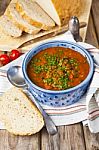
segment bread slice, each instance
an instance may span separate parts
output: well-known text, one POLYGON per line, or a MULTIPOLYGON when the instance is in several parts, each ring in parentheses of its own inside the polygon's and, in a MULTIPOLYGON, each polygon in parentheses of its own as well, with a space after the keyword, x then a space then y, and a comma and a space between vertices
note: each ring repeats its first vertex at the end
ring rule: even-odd
POLYGON ((9 18, 11 18, 11 19, 15 25, 21 29, 21 30, 26 32, 30 34, 35 34, 39 32, 40 30, 40 28, 35 27, 32 25, 31 25, 24 19, 22 17, 17 11, 16 8, 16 4, 15 3, 11 3, 8 8, 6 13, 9 18))
MULTIPOLYGON (((56 23, 57 24, 60 26, 67 23, 71 16, 78 16, 81 9, 81 0, 36 0, 36 1, 41 7, 41 9, 42 7, 44 11, 48 13, 48 14, 56 23)), ((83 3, 83 0, 82 1, 83 3)))
POLYGON ((4 32, 5 33, 8 35, 15 37, 20 37, 22 34, 22 30, 20 29, 12 23, 12 21, 5 15, 4 15, 0 17, 0 26, 4 32))
POLYGON ((38 109, 36 107, 24 93, 19 89, 15 88, 11 88, 11 89, 4 93, 4 94, 0 99, 0 115, 2 115, 2 117, 0 117, 1 121, 5 124, 6 129, 10 132, 16 135, 28 135, 35 134, 35 133, 40 131, 44 125, 43 117, 42 116, 38 109))
POLYGON ((44 12, 46 11, 42 11, 44 10, 34 1, 22 0, 18 0, 17 5, 16 3, 16 8, 18 12, 22 15, 23 18, 27 20, 30 24, 35 26, 39 28, 42 28, 44 30, 48 30, 54 26, 55 26, 55 22, 44 12))

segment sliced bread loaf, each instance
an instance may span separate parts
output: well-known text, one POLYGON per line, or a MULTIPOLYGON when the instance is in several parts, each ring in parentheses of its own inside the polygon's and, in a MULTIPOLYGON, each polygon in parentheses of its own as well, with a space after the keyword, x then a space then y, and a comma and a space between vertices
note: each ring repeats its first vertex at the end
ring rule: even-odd
POLYGON ((40 30, 40 28, 35 27, 32 25, 31 25, 24 19, 22 17, 18 12, 16 9, 16 5, 17 4, 14 3, 10 4, 7 10, 6 14, 10 19, 11 17, 11 19, 15 25, 23 31, 24 31, 30 34, 35 34, 39 32, 40 30))
POLYGON ((45 30, 48 30, 54 26, 55 26, 55 24, 53 20, 47 15, 48 14, 44 12, 46 11, 42 11, 44 10, 34 1, 22 0, 18 0, 17 5, 16 3, 16 8, 19 13, 20 13, 23 18, 27 20, 30 24, 35 26, 39 28, 41 28, 45 30))
POLYGON ((4 93, 4 94, 0 99, 0 114, 2 114, 2 117, 0 117, 0 120, 4 123, 7 130, 12 133, 16 135, 28 135, 35 134, 35 133, 40 131, 42 128, 44 124, 43 118, 41 114, 37 108, 36 107, 24 93, 19 89, 15 88, 11 88, 11 89, 4 93))
MULTIPOLYGON (((81 6, 82 8, 81 1, 81 0, 36 0, 36 1, 41 7, 42 8, 46 11, 44 12, 47 12, 50 17, 57 23, 55 24, 61 25, 66 24, 72 15, 73 16, 78 16, 79 14, 80 11, 81 13, 81 6)), ((83 0, 82 1, 83 4, 83 0)))
POLYGON ((5 15, 4 15, 0 17, 0 26, 4 32, 5 33, 8 35, 15 37, 20 37, 22 33, 22 30, 20 29, 16 26, 15 26, 11 20, 12 19, 10 19, 5 15))

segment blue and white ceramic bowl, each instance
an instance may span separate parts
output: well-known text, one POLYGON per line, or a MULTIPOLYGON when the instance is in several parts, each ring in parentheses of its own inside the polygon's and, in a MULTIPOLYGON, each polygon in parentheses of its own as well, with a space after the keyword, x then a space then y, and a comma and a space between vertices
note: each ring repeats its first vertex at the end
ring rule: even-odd
POLYGON ((42 103, 46 105, 55 106, 53 107, 61 106, 65 106, 70 105, 78 101, 85 92, 86 92, 87 88, 89 85, 92 78, 93 73, 94 69, 93 61, 92 58, 88 52, 82 47, 75 43, 63 41, 51 41, 53 42, 48 42, 40 45, 32 49, 26 55, 23 61, 22 68, 23 73, 25 80, 29 87, 32 94, 42 103), (33 56, 42 50, 43 50, 50 47, 63 47, 70 48, 81 53, 82 55, 86 57, 88 62, 90 66, 90 70, 88 75, 85 80, 78 85, 72 88, 64 90, 58 91, 47 90, 40 87, 34 84, 29 78, 27 74, 27 65, 29 61, 30 61, 33 56))

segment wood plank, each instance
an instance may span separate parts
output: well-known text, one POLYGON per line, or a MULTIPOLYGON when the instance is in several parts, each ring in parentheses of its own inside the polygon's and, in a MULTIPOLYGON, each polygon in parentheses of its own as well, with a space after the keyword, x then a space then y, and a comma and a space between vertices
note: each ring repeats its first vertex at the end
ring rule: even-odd
POLYGON ((99 133, 95 134, 90 133, 89 128, 88 127, 84 127, 84 133, 86 145, 86 150, 99 150, 99 133))
POLYGON ((58 134, 57 134, 53 136, 48 135, 45 129, 42 130, 41 143, 41 149, 44 150, 85 150, 85 146, 83 133, 82 124, 80 123, 78 124, 67 126, 62 126, 58 127, 58 134))
POLYGON ((49 146, 50 148, 49 141, 48 134, 45 128, 43 128, 41 134, 41 150, 50 150, 50 149, 49 146))
POLYGON ((68 126, 62 126, 59 128, 60 140, 60 150, 85 150, 85 146, 83 132, 82 125, 83 124, 80 123, 76 124, 68 126))
POLYGON ((2 15, 5 11, 5 10, 10 2, 12 0, 0 0, 0 15, 2 15))
POLYGON ((98 43, 97 36, 96 35, 94 26, 93 21, 92 15, 90 15, 89 20, 89 22, 86 36, 85 42, 93 45, 97 47, 98 49, 98 43))
MULTIPOLYGON (((50 146, 50 150, 60 150, 60 144, 59 133, 59 129, 58 132, 56 135, 52 136, 49 135, 49 140, 50 146)), ((59 126, 58 128, 60 128, 59 126)), ((42 148, 42 150, 43 150, 43 149, 42 148)))
POLYGON ((99 0, 93 0, 92 7, 92 12, 93 20, 95 28, 97 38, 98 42, 99 45, 99 0))
MULTIPOLYGON (((93 0, 91 13, 92 15, 90 16, 88 28, 87 32, 86 41, 87 42, 90 44, 91 44, 97 47, 98 49, 99 47, 99 11, 98 13, 99 9, 99 0, 93 0)), ((87 127, 83 127, 84 131, 84 134, 86 146, 86 150, 99 150, 99 133, 95 134, 90 133, 89 128, 87 127)))
POLYGON ((58 132, 57 134, 53 136, 49 135, 48 134, 45 128, 42 130, 41 137, 41 150, 60 150, 59 146, 60 148, 59 134, 58 132))
POLYGON ((0 150, 40 150, 40 133, 36 134, 32 136, 15 136, 9 133, 5 130, 0 130, 0 150))

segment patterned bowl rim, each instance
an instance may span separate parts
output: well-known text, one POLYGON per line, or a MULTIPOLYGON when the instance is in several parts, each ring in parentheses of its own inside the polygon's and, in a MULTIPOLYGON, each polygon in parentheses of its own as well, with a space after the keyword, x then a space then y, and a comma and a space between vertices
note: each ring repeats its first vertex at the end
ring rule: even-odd
POLYGON ((28 84, 29 85, 40 91, 47 93, 58 94, 56 93, 61 94, 73 91, 78 89, 79 88, 80 88, 90 81, 91 77, 92 78, 94 70, 94 65, 93 60, 90 54, 85 48, 81 46, 76 43, 66 41, 62 40, 63 41, 56 40, 58 41, 54 40, 56 41, 52 41, 44 43, 32 48, 28 53, 27 51, 27 55, 26 53, 24 60, 23 58, 22 69, 23 75, 25 79, 28 84), (48 45, 54 44, 55 43, 66 44, 66 43, 75 47, 77 47, 83 51, 85 55, 86 55, 90 62, 90 70, 88 76, 87 75, 86 79, 76 86, 65 90, 56 91, 52 90, 47 90, 40 87, 35 84, 29 79, 27 74, 26 71, 27 61, 30 56, 35 56, 31 54, 33 53, 33 52, 37 50, 41 47, 41 51, 43 46, 44 46, 44 47, 48 45))

